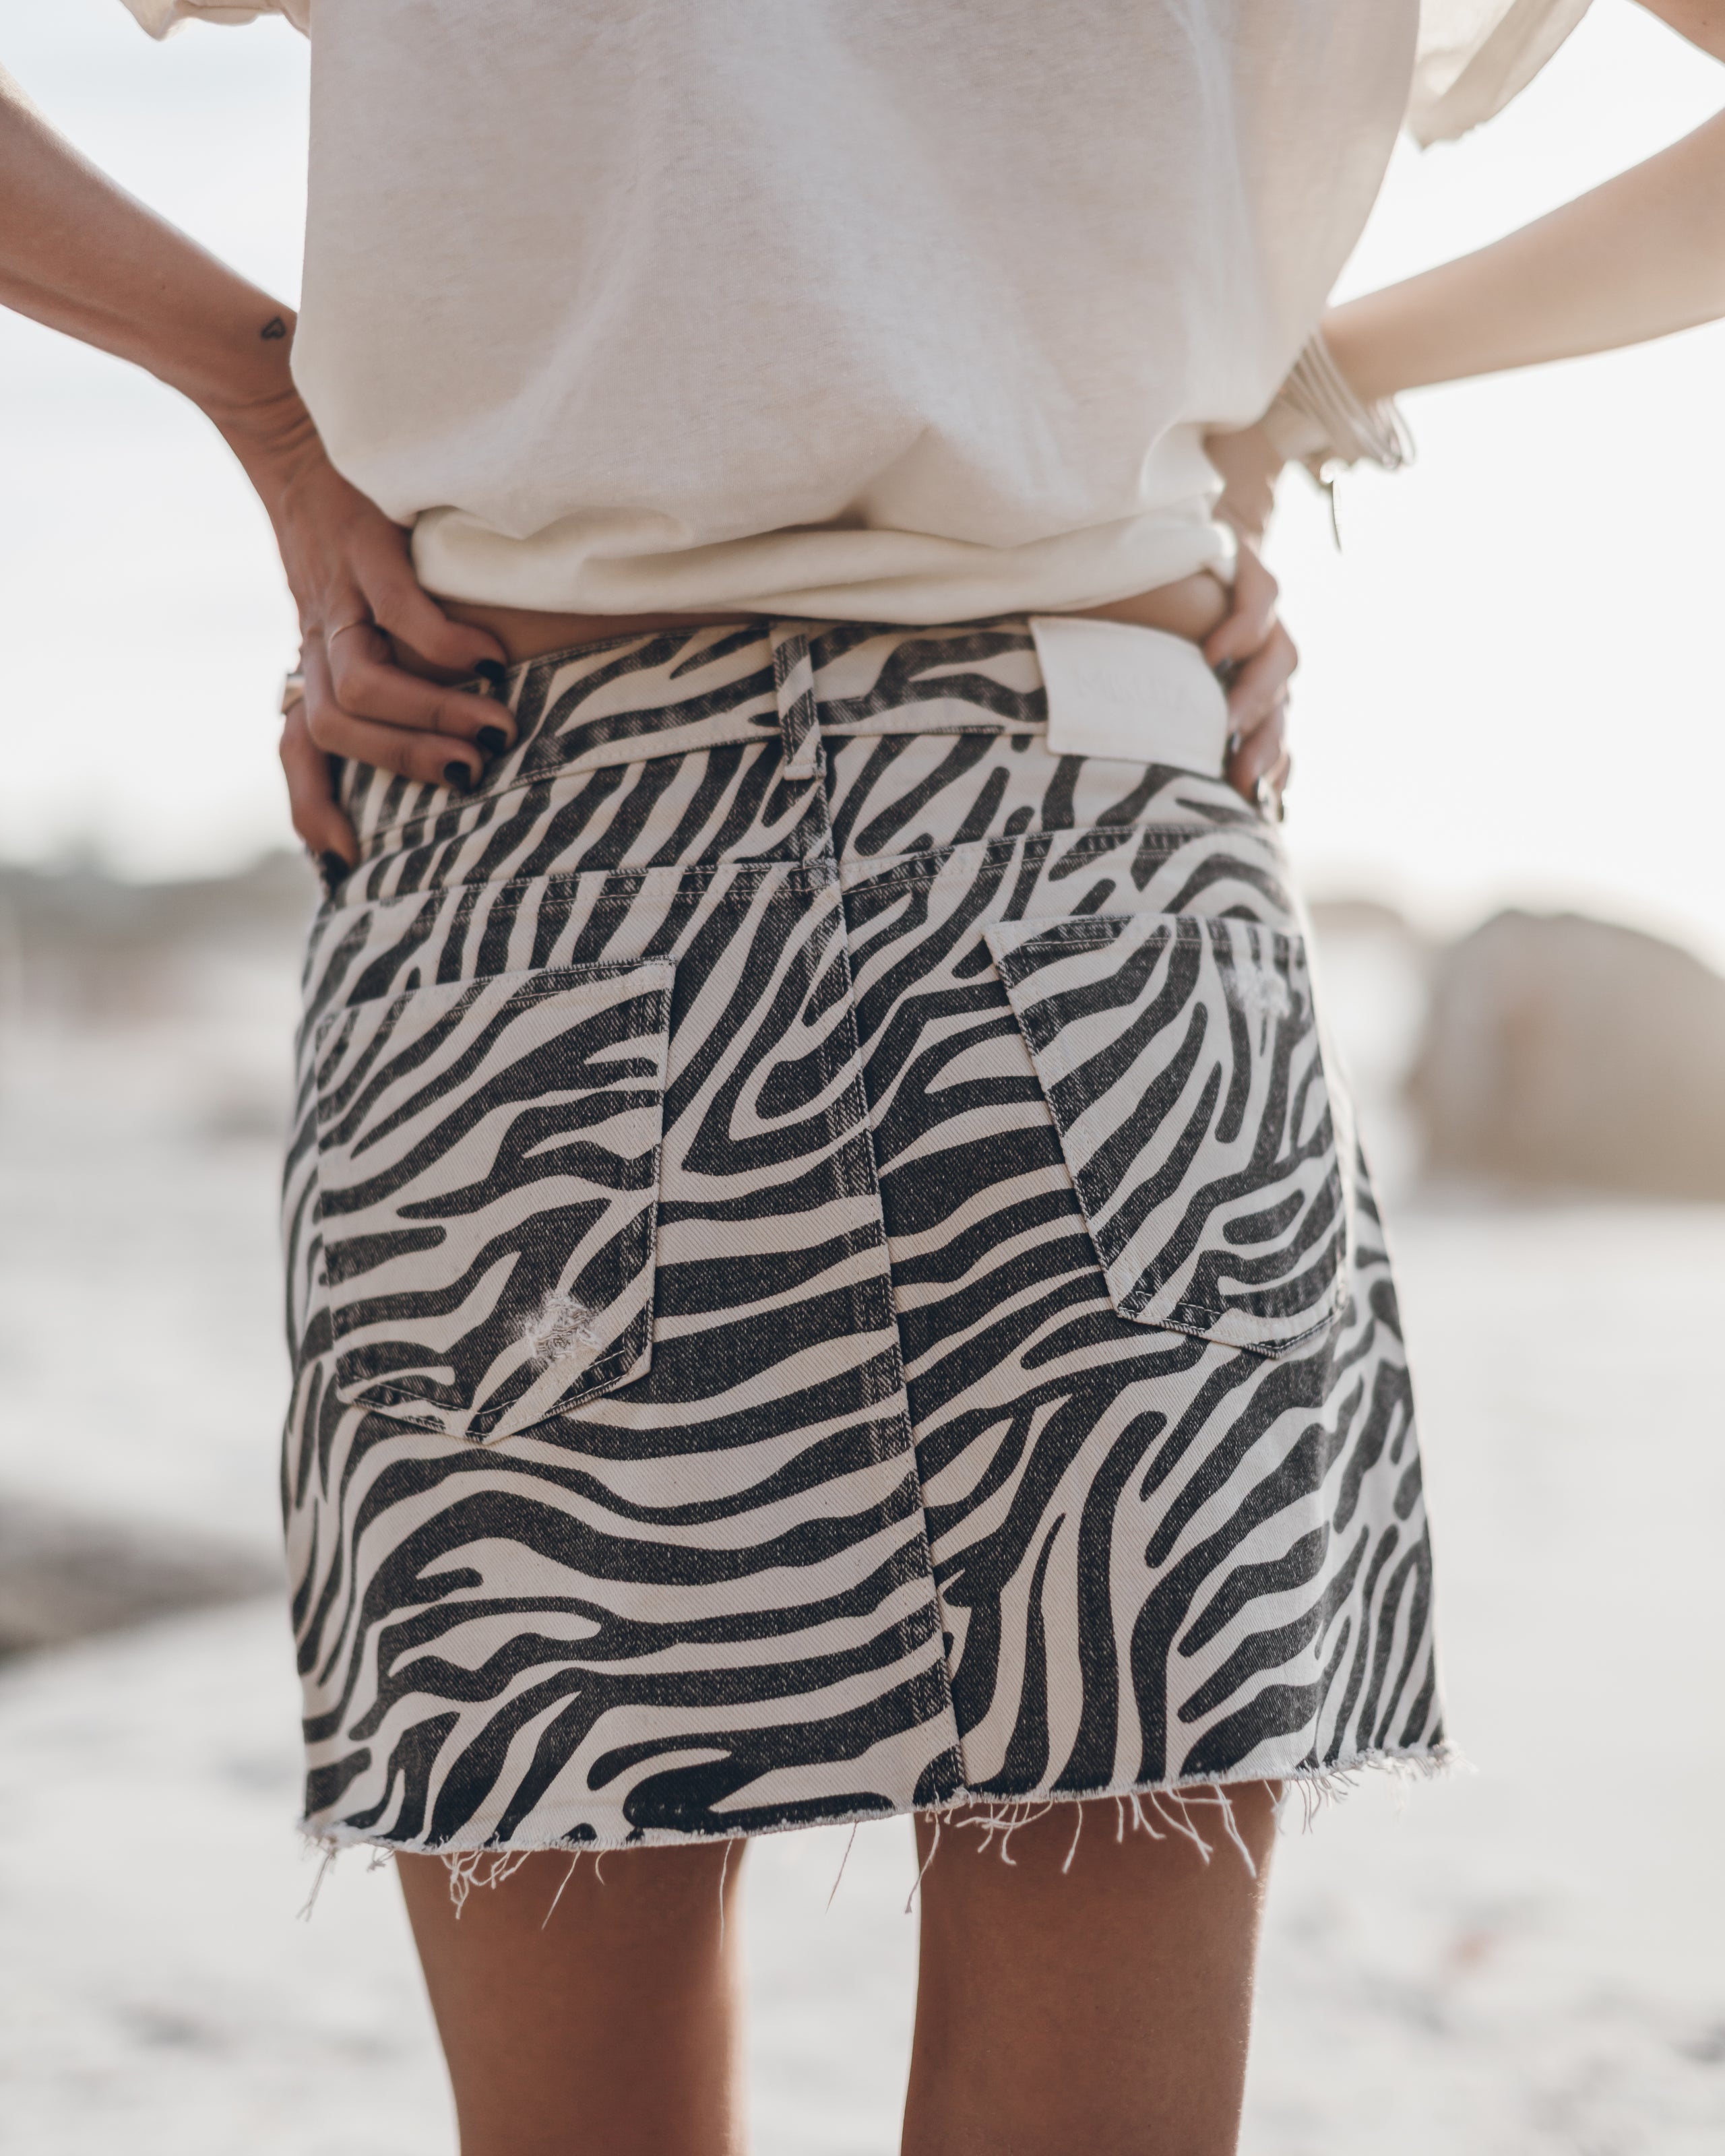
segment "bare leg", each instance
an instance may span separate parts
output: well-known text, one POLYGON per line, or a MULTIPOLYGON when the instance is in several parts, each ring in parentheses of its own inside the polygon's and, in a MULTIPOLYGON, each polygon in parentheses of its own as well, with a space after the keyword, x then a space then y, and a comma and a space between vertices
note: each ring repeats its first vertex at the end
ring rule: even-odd
POLYGON ((742 2156, 746 2139, 741 2056, 740 1953, 735 1897, 746 1845, 740 1842, 583 1856, 572 1875, 567 1856, 536 1854, 496 1888, 476 1888, 456 1917, 444 1865, 434 1857, 402 1856, 398 1866, 454 2092, 462 2156, 742 2156))
MULTIPOLYGON (((1011 1838, 1009 1867, 973 1829, 947 1825, 923 1878, 919 1989, 903 2156, 1234 2156, 1242 2102, 1255 1956, 1273 1826, 1274 1785, 1254 1784, 1230 1789, 1238 1827, 1258 1869, 1254 1880, 1236 1848, 1217 1831, 1214 1805, 1195 1803, 1192 1815, 1214 1847, 1209 1863, 1178 1834, 1158 1842, 1130 1827, 1117 1841, 1116 1807, 1106 1799, 1087 1805, 1071 1869, 1063 1874, 1080 1808, 1064 1804, 1011 1838)), ((918 1820, 919 1850, 926 1859, 933 1830, 918 1820)))

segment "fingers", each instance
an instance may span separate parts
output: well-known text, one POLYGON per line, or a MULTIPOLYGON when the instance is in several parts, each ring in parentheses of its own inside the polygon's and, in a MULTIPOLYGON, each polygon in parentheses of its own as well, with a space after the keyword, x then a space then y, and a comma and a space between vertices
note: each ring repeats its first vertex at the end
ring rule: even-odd
POLYGON ((362 585, 372 618, 400 642, 434 666, 453 673, 471 675, 484 665, 506 664, 506 652, 495 637, 477 626, 452 621, 417 582, 405 557, 380 567, 369 562, 357 565, 362 585))
POLYGON ((1228 782, 1249 799, 1254 798, 1258 779, 1272 774, 1286 750, 1287 705, 1284 698, 1251 732, 1233 736, 1226 767, 1228 782))
POLYGON ((1224 481, 1224 490, 1215 506, 1215 515, 1255 542, 1260 541, 1275 510, 1276 482, 1283 466, 1283 459, 1260 424, 1247 429, 1207 435, 1204 445, 1206 455, 1224 481))
POLYGON ((1234 609, 1203 645, 1205 659, 1214 668, 1247 661, 1263 647, 1275 627, 1279 585, 1250 546, 1242 542, 1239 547, 1233 593, 1234 609))
POLYGON ((308 730, 305 702, 301 698, 290 704, 285 714, 279 752, 287 785, 293 827, 319 867, 327 887, 341 871, 357 864, 359 850, 352 825, 337 804, 329 757, 315 744, 308 730))
POLYGON ((1298 665, 1298 649, 1276 616, 1279 585, 1250 546, 1242 542, 1239 550, 1232 612, 1204 644, 1206 660, 1228 678, 1229 752, 1225 769, 1228 780, 1249 802, 1281 819, 1281 795, 1291 766, 1285 746, 1289 683, 1298 665))
POLYGON ((1291 759, 1286 747, 1287 706, 1285 698, 1252 733, 1240 739, 1229 757, 1225 773, 1230 783, 1246 801, 1274 820, 1282 820, 1281 798, 1291 776, 1291 759))
POLYGON ((1286 748, 1289 683, 1297 665, 1297 652, 1286 630, 1278 624, 1266 646, 1236 676, 1230 693, 1230 752, 1226 773, 1230 783, 1247 799, 1269 814, 1271 810, 1262 789, 1267 783, 1277 820, 1290 766, 1286 748))
MULTIPOLYGON (((475 777, 485 757, 501 753, 514 740, 515 723, 506 705, 408 673, 392 663, 387 639, 379 629, 359 624, 322 640, 335 706, 349 720, 371 720, 417 733, 444 736, 478 744, 479 756, 474 765, 475 777)), ((313 735, 331 752, 359 756, 358 748, 321 737, 314 707, 313 735)))
POLYGON ((1291 776, 1291 757, 1285 752, 1271 771, 1259 778, 1255 790, 1257 803, 1261 813, 1270 820, 1279 823, 1285 819, 1285 794, 1291 776))
POLYGON ((1261 725, 1287 695, 1290 683, 1298 665, 1298 651, 1285 627, 1276 623, 1260 649, 1232 676, 1228 690, 1229 727, 1231 735, 1246 736, 1261 725))
MULTIPOLYGON (((370 764, 423 783, 469 791, 483 771, 486 753, 501 753, 513 735, 513 722, 506 708, 402 675, 366 656, 356 662, 347 679, 357 686, 339 693, 326 648, 316 639, 305 649, 305 723, 311 740, 321 751, 370 764), (347 708, 350 695, 390 714, 379 720, 347 708), (475 732, 495 731, 495 738, 480 744, 452 730, 458 721, 475 732)), ((335 641, 381 645, 374 631, 357 629, 335 641)))

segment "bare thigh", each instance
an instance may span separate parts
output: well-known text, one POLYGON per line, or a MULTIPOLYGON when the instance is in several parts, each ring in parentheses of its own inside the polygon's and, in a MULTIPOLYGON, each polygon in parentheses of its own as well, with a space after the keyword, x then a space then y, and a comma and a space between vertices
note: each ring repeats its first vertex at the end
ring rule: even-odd
MULTIPOLYGON (((909 2156, 1233 2156, 1242 2102, 1256 1943, 1274 1827, 1274 1787, 1254 1783, 1230 1791, 1235 1820, 1256 1872, 1216 1830, 1214 1805, 1194 1804, 1191 1815, 1214 1845, 1209 1861, 1177 1833, 1158 1841, 1130 1827, 1117 1840, 1117 1808, 1110 1800, 1060 1805, 1011 1837, 1009 1866, 973 1829, 947 1825, 923 1877, 919 1993, 903 2151, 909 2156)), ((927 1858, 932 1830, 919 1820, 919 1846, 927 1858)))
MULTIPOLYGON (((1234 1814, 1257 1875, 1215 1826, 1214 1808, 1194 1810, 1214 1847, 1208 1863, 1187 1839, 1117 1830, 1114 1804, 1061 1805, 1013 1835, 1006 1861, 971 1829, 948 1825, 922 1876, 919 1989, 904 2143, 906 2156, 1232 2156, 1238 2132, 1262 1891, 1273 1835, 1273 1791, 1260 1783, 1231 1791, 1234 1814)), ((398 1865, 456 2100, 462 2156, 742 2156, 746 2146, 737 1894, 744 1844, 614 1853, 600 1860, 532 1856, 498 1887, 477 1889, 457 1915, 439 1861, 405 1856, 398 1865)), ((921 1854, 928 1858, 932 1830, 918 1821, 921 1854)))
POLYGON ((433 1857, 403 1856, 398 1866, 455 2097, 462 2156, 742 2156, 746 2141, 741 2061, 740 1957, 736 1896, 745 1845, 739 1842, 583 1856, 574 1868, 562 1854, 533 1855, 499 1886, 475 1890, 456 1915, 444 1864, 433 1857))

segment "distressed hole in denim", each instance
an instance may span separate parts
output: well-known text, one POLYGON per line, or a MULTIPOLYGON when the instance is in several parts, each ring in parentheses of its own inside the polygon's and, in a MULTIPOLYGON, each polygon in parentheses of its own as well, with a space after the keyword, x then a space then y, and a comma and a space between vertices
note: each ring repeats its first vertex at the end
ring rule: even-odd
POLYGON ((598 1313, 572 1295, 550 1290, 522 1330, 521 1338, 530 1349, 535 1367, 542 1371, 562 1362, 579 1367, 591 1362, 603 1343, 597 1328, 598 1313))

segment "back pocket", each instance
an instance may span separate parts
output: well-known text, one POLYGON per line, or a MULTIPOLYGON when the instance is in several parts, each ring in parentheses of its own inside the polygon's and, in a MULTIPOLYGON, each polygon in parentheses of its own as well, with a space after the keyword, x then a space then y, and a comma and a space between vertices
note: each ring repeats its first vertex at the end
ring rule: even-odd
POLYGON ((997 924, 986 937, 1033 1059, 1116 1308, 1123 1317, 1269 1355, 1291 1348, 1332 1321, 1345 1289, 1346 1213, 1332 1114, 1303 939, 1238 919, 1137 915, 997 924))
POLYGON ((643 1375, 649 1366, 659 1159, 673 968, 657 961, 592 965, 429 986, 332 1012, 319 1027, 316 1059, 321 1226, 340 1397, 413 1425, 480 1443, 501 1440, 643 1375))

